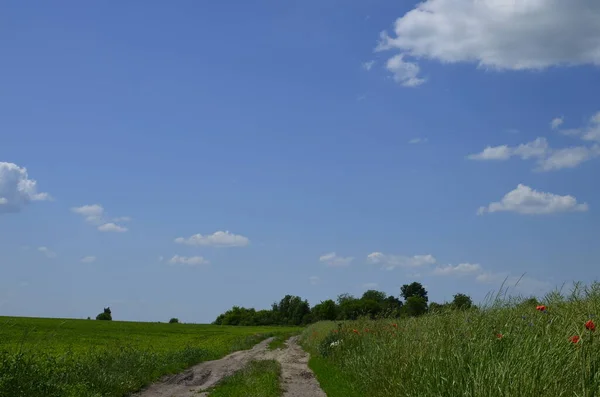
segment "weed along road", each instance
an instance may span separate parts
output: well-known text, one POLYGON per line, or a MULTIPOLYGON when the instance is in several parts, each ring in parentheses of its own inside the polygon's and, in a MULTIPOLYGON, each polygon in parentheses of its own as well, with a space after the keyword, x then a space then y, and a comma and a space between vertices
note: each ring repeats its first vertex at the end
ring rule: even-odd
POLYGON ((139 393, 133 396, 138 397, 191 397, 195 396, 210 397, 211 393, 209 389, 217 385, 221 381, 241 370, 253 361, 270 360, 276 360, 281 366, 280 382, 284 397, 325 397, 326 395, 320 387, 312 372, 308 367, 308 355, 297 343, 298 337, 294 336, 287 340, 284 347, 269 351, 267 348, 273 337, 259 343, 249 350, 235 352, 219 360, 209 361, 199 364, 179 374, 167 377, 160 382, 156 383, 139 393))

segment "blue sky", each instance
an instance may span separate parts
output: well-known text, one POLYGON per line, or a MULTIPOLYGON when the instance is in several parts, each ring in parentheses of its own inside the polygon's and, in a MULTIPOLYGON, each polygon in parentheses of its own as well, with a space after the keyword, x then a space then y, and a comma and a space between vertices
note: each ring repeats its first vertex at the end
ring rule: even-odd
POLYGON ((92 317, 109 304, 116 319, 163 321, 175 316, 189 322, 208 322, 233 304, 265 308, 289 292, 315 302, 347 292, 357 295, 373 287, 398 296, 401 284, 418 280, 428 287, 431 300, 444 301, 461 291, 481 300, 507 277, 510 283, 527 273, 513 293, 540 294, 571 280, 592 281, 598 276, 600 190, 597 177, 600 161, 600 72, 600 5, 593 1, 428 0, 418 6, 414 1, 314 0, 241 2, 159 2, 45 3, 3 2, 0 8, 0 45, 3 49, 0 106, 0 315, 92 317))

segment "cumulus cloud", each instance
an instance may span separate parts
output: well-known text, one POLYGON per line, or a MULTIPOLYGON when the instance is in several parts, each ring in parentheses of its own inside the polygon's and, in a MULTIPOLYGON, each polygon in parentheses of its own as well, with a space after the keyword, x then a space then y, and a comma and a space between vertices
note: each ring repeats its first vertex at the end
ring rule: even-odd
POLYGON ((98 230, 102 232, 112 232, 121 233, 129 231, 126 227, 120 226, 114 223, 106 223, 97 227, 98 230))
POLYGON ((319 261, 329 266, 334 267, 340 267, 347 266, 355 259, 352 257, 346 257, 338 256, 335 252, 331 252, 326 254, 319 257, 319 261))
POLYGON ((414 138, 408 141, 409 144, 416 144, 427 143, 428 141, 428 139, 426 138, 414 138))
POLYGON ((185 257, 185 256, 174 255, 169 261, 169 264, 174 265, 178 265, 197 266, 209 264, 209 261, 204 258, 200 256, 185 257))
POLYGON ((369 61, 365 62, 362 64, 362 68, 368 71, 371 70, 375 63, 374 59, 369 61))
POLYGON ((96 257, 94 256, 86 256, 81 259, 81 263, 92 263, 96 261, 96 257))
POLYGON ((71 208, 71 211, 79 215, 83 216, 86 222, 93 224, 101 223, 104 213, 104 209, 101 205, 97 204, 93 204, 91 205, 84 205, 79 207, 75 207, 71 208))
POLYGON ((247 237, 240 235, 233 234, 228 231, 218 231, 210 235, 195 234, 187 238, 181 237, 174 239, 175 243, 199 246, 228 247, 241 247, 249 245, 250 241, 247 237))
POLYGON ((14 163, 0 162, 0 214, 4 213, 17 212, 21 211, 26 205, 33 201, 40 201, 51 200, 49 193, 37 193, 37 181, 30 179, 26 168, 20 167, 14 163))
POLYGON ((538 161, 538 166, 535 170, 542 171, 548 171, 557 170, 565 168, 574 168, 584 162, 600 156, 600 145, 595 144, 591 147, 578 146, 554 150, 545 158, 543 158, 538 161))
POLYGON ((39 247, 38 246, 38 251, 45 255, 46 257, 50 258, 54 258, 57 256, 56 253, 51 250, 47 247, 43 246, 39 247))
POLYGON ((392 270, 398 267, 405 268, 415 268, 437 263, 435 257, 429 254, 425 255, 416 255, 412 256, 394 255, 385 254, 380 252, 373 252, 367 256, 367 262, 373 264, 380 264, 385 270, 392 270))
POLYGON ((313 285, 318 285, 320 283, 321 279, 317 276, 311 276, 309 279, 310 284, 313 285))
POLYGON ((132 219, 127 216, 119 217, 111 219, 106 217, 106 212, 102 205, 96 204, 92 204, 90 205, 85 205, 78 207, 72 207, 70 211, 83 217, 87 223, 96 226, 99 231, 106 232, 125 232, 129 230, 127 228, 116 223, 128 222, 132 219))
POLYGON ((482 269, 479 264, 462 263, 455 266, 451 265, 448 265, 440 267, 436 267, 433 272, 434 275, 446 276, 455 275, 471 275, 475 274, 480 273, 482 269))
POLYGON ((424 0, 395 21, 393 35, 383 32, 376 51, 390 50, 399 52, 394 57, 410 56, 414 58, 435 60, 444 63, 475 63, 480 67, 499 70, 540 70, 553 66, 600 65, 600 3, 596 0, 579 0, 570 2, 562 0, 424 0))
POLYGON ((513 157, 517 157, 523 160, 535 159, 537 165, 534 171, 551 171, 566 168, 573 168, 584 162, 600 156, 600 145, 594 145, 591 147, 579 146, 560 149, 552 149, 549 145, 546 138, 539 137, 533 141, 513 147, 507 145, 503 145, 494 147, 489 146, 479 153, 467 156, 469 160, 486 161, 494 160, 499 161, 507 160, 513 157))
POLYGON ((550 124, 552 129, 556 129, 562 125, 564 121, 564 118, 562 117, 558 118, 554 118, 551 122, 550 124))
POLYGON ((587 211, 588 207, 587 203, 579 203, 575 197, 568 195, 563 196, 550 193, 537 191, 523 184, 519 184, 516 189, 509 192, 498 202, 492 202, 486 207, 480 207, 477 214, 481 215, 487 212, 491 213, 504 211, 530 215, 539 215, 566 212, 578 212, 587 211))
POLYGON ((592 116, 587 124, 583 127, 570 129, 560 130, 563 135, 574 136, 579 137, 585 141, 600 142, 600 112, 598 112, 592 116))
POLYGON ((389 59, 386 63, 386 69, 391 72, 395 81, 406 87, 416 87, 426 82, 426 79, 419 77, 420 69, 419 65, 415 63, 405 61, 403 55, 399 54, 389 59))

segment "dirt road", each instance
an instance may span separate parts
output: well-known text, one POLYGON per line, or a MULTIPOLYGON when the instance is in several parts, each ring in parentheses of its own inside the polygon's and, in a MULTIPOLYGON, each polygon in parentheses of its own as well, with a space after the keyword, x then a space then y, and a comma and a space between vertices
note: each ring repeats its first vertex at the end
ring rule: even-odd
POLYGON ((241 369, 252 360, 277 360, 282 366, 281 382, 285 397, 326 397, 308 366, 308 355, 297 343, 297 337, 291 337, 284 348, 271 351, 266 349, 272 338, 261 342, 249 350, 235 352, 221 359, 201 363, 179 374, 167 378, 161 382, 154 384, 132 397, 206 397, 210 394, 203 391, 213 386, 225 377, 231 375, 241 369))

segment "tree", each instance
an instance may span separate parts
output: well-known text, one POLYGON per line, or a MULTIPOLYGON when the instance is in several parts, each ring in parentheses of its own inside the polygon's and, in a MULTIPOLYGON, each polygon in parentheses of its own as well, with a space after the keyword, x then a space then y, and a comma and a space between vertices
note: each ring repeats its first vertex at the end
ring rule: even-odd
POLYGON ((384 292, 373 290, 368 290, 362 294, 361 300, 370 300, 374 301, 378 303, 383 303, 383 302, 386 298, 386 293, 384 292))
POLYGON ((272 305, 272 309, 281 325, 300 325, 305 324, 309 319, 308 315, 310 315, 310 306, 306 300, 303 301, 299 296, 286 295, 279 303, 275 303, 272 305))
POLYGON ((382 302, 382 312, 384 316, 389 317, 398 317, 402 308, 403 304, 399 299, 393 296, 389 296, 382 302))
POLYGON ((311 311, 312 317, 312 321, 316 321, 335 320, 337 317, 338 308, 336 304, 333 300, 325 300, 314 306, 311 311))
POLYGON ((104 308, 104 311, 96 316, 96 320, 100 320, 111 321, 112 319, 112 317, 110 307, 106 307, 108 308, 104 308))
POLYGON ((169 321, 170 324, 179 323, 179 319, 177 318, 171 318, 169 321))
POLYGON ((421 283, 415 282, 410 284, 406 284, 401 287, 401 294, 407 302, 410 297, 419 297, 423 299, 427 304, 428 300, 427 292, 421 283))
POLYGON ((409 296, 406 301, 404 308, 408 316, 414 317, 419 316, 427 312, 427 301, 423 297, 419 296, 409 296))
POLYGON ((473 305, 472 299, 468 296, 468 295, 460 293, 458 293, 453 296, 453 300, 451 304, 454 309, 463 310, 470 309, 473 305))

